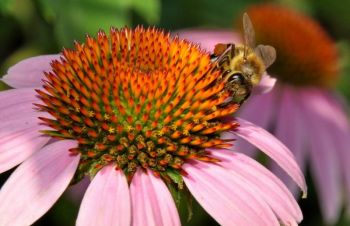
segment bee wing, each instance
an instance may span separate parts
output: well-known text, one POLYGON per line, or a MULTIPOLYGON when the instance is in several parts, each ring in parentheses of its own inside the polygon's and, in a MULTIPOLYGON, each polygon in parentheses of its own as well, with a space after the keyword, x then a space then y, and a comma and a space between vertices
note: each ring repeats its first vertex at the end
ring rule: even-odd
POLYGON ((246 45, 251 48, 254 48, 255 46, 255 33, 253 25, 247 13, 244 13, 243 18, 243 27, 244 33, 245 45, 246 45))
POLYGON ((267 45, 258 45, 255 49, 255 53, 263 60, 265 67, 266 68, 267 68, 275 61, 276 57, 276 51, 274 47, 267 45))

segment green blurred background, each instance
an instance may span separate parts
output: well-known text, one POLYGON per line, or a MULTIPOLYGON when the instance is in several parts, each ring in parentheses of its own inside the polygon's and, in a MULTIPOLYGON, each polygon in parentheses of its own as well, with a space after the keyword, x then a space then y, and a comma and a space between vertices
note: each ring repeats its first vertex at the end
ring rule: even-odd
MULTIPOLYGON (((127 26, 133 27, 139 24, 148 25, 154 25, 171 31, 179 29, 195 27, 216 28, 224 28, 233 29, 234 20, 238 18, 247 7, 252 4, 267 2, 272 2, 296 9, 312 16, 317 19, 336 41, 341 55, 342 75, 337 89, 345 95, 350 103, 350 91, 349 87, 350 81, 350 1, 318 0, 277 0, 273 1, 251 0, 162 0, 0 0, 0 74, 5 74, 9 66, 25 58, 41 54, 57 53, 64 47, 71 47, 74 40, 83 40, 86 33, 93 35, 100 29, 108 30, 110 26, 119 27, 127 26)), ((62 198, 49 212, 33 225, 73 225, 78 212, 79 204, 66 196, 62 198)), ((300 201, 304 214, 304 220, 301 225, 323 225, 318 207, 316 195, 311 182, 308 178, 310 192, 308 199, 300 201)), ((197 204, 193 203, 193 218, 187 223, 188 214, 185 205, 181 205, 181 211, 182 222, 186 225, 217 225, 214 220, 203 211, 197 204)), ((337 225, 341 226, 350 225, 350 221, 343 216, 337 225)), ((0 184, 5 181, 9 174, 0 176, 0 184)))

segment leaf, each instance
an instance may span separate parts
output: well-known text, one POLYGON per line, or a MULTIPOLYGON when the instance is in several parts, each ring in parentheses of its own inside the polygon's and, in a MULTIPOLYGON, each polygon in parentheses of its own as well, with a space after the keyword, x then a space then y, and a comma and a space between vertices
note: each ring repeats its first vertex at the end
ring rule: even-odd
POLYGON ((181 200, 181 192, 172 184, 166 184, 174 200, 177 207, 178 208, 180 208, 181 200))
POLYGON ((178 171, 170 169, 169 168, 166 172, 169 177, 173 180, 175 184, 177 184, 179 190, 182 190, 184 186, 184 184, 182 176, 178 171))

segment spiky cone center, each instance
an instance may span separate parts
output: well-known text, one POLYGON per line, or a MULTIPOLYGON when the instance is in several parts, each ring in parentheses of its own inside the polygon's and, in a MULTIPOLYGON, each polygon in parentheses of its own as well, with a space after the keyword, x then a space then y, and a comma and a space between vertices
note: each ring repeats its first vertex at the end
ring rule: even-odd
POLYGON ((309 17, 293 10, 270 4, 262 4, 249 7, 247 12, 254 24, 257 42, 273 45, 277 52, 277 57, 276 61, 269 69, 270 74, 277 77, 279 81, 296 86, 316 86, 326 88, 330 88, 334 86, 337 81, 339 68, 339 60, 335 44, 323 28, 316 21, 309 17))
POLYGON ((186 41, 173 38, 168 34, 153 28, 146 29, 138 27, 134 29, 111 29, 109 35, 100 30, 95 39, 88 36, 84 44, 76 43, 73 50, 64 50, 61 59, 52 62, 52 71, 47 73, 43 90, 36 90, 44 104, 36 104, 40 110, 50 113, 54 118, 41 118, 42 121, 53 129, 43 133, 56 138, 77 140, 79 145, 69 151, 82 154, 76 180, 85 175, 92 176, 105 165, 113 163, 131 179, 137 168, 151 169, 155 174, 166 177, 168 171, 182 173, 182 166, 190 159, 212 162, 218 161, 205 152, 205 148, 220 148, 229 146, 228 142, 220 138, 220 133, 236 127, 238 123, 221 121, 220 119, 237 111, 237 105, 222 105, 229 94, 225 91, 223 83, 215 82, 220 75, 211 62, 208 54, 186 41))

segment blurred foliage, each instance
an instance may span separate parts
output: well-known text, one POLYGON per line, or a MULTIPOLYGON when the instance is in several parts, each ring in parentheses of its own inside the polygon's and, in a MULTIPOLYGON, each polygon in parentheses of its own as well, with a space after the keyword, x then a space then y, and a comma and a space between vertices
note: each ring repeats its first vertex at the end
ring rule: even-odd
POLYGON ((349 87, 350 83, 350 43, 346 41, 340 41, 338 44, 338 48, 341 61, 340 60, 341 72, 340 80, 338 83, 338 89, 342 94, 346 96, 346 100, 350 103, 350 91, 349 87))
POLYGON ((60 226, 64 225, 69 226, 73 226, 76 218, 78 214, 79 204, 74 202, 64 195, 63 197, 59 199, 57 203, 42 217, 36 222, 32 225, 35 226, 44 226, 48 225, 53 226, 60 226))
POLYGON ((305 0, 275 0, 276 4, 279 4, 287 7, 296 9, 305 13, 309 13, 312 12, 313 9, 311 4, 305 0))
POLYGON ((350 6, 350 1, 346 0, 347 1, 343 1, 321 0, 307 0, 308 3, 312 5, 313 11, 314 16, 320 21, 335 38, 340 39, 345 39, 350 40, 350 16, 349 12, 350 6))
MULTIPOLYGON (((170 30, 194 27, 223 27, 232 29, 234 19, 241 16, 242 12, 251 4, 258 3, 272 2, 294 8, 304 12, 318 19, 324 27, 338 43, 339 53, 341 57, 342 75, 337 89, 344 94, 349 102, 350 98, 350 15, 349 11, 350 1, 316 0, 211 0, 118 0, 0 0, 0 73, 4 75, 9 66, 27 57, 42 54, 56 53, 64 47, 71 47, 75 40, 83 40, 86 34, 95 35, 99 29, 108 30, 111 26, 118 27, 128 26, 132 27, 138 24, 149 25, 155 25, 170 30)), ((63 198, 42 218, 34 225, 73 225, 78 211, 79 204, 63 198)), ((304 213, 304 222, 300 225, 322 225, 321 217, 317 204, 318 200, 311 181, 309 181, 310 190, 308 199, 301 202, 304 213)), ((193 205, 193 216, 191 221, 187 222, 188 213, 184 203, 180 203, 180 214, 184 225, 218 225, 194 200, 193 205)), ((344 217, 336 226, 350 225, 350 222, 344 217)), ((7 178, 9 174, 1 174, 0 179, 0 185, 7 178)), ((0 82, 0 89, 9 88, 0 82)))
POLYGON ((176 1, 168 0, 164 0, 162 6, 160 26, 171 30, 189 27, 221 27, 232 28, 234 19, 237 15, 241 15, 243 10, 249 5, 255 3, 264 2, 266 1, 252 0, 237 0, 233 1, 223 0, 214 0, 216 1, 208 0, 194 0, 190 1, 186 0, 180 0, 176 1))
POLYGON ((86 33, 93 34, 100 29, 108 31, 111 26, 117 27, 130 26, 132 25, 132 10, 139 14, 147 23, 153 24, 159 21, 160 2, 157 0, 59 0, 39 0, 42 12, 46 20, 53 25, 56 37, 57 37, 59 44, 66 46, 72 46, 72 40, 82 40, 86 33))
POLYGON ((58 1, 54 0, 0 0, 0 28, 1 34, 6 34, 0 37, 1 42, 0 47, 1 51, 0 56, 0 71, 3 75, 7 68, 20 60, 30 56, 57 52, 63 47, 72 47, 75 40, 82 41, 86 34, 95 35, 99 29, 108 31, 111 26, 118 27, 133 26, 133 18, 136 17, 144 24, 157 24, 160 19, 160 15, 161 5, 159 0, 62 0, 58 1))

